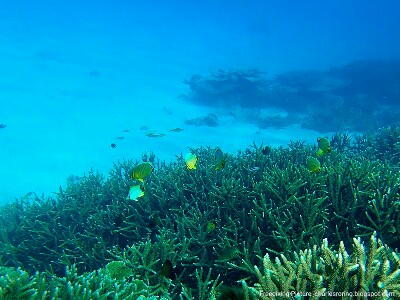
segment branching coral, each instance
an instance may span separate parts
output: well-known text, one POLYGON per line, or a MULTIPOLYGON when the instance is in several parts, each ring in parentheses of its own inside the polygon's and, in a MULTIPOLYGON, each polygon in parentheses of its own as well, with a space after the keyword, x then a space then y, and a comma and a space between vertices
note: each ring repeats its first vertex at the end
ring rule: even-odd
MULTIPOLYGON (((289 143, 288 147, 271 148, 266 152, 264 146, 253 145, 235 154, 225 153, 226 164, 223 169, 215 170, 215 149, 210 147, 189 149, 198 156, 197 170, 187 170, 182 155, 172 162, 166 163, 153 159, 155 170, 146 180, 146 193, 138 202, 127 200, 127 193, 133 182, 129 174, 136 161, 117 162, 107 176, 92 172, 70 181, 66 188, 60 189, 55 198, 43 198, 33 194, 1 208, 0 219, 0 255, 2 264, 11 267, 18 266, 29 274, 47 274, 38 279, 50 294, 46 278, 66 278, 65 270, 77 276, 108 276, 111 280, 139 281, 162 297, 202 297, 211 291, 218 297, 220 281, 236 290, 236 282, 246 277, 250 266, 254 265, 265 250, 283 260, 280 265, 286 265, 284 260, 301 263, 300 252, 306 261, 321 255, 323 247, 317 248, 325 238, 345 256, 343 248, 354 244, 353 238, 370 236, 375 230, 384 244, 399 249, 400 211, 399 201, 400 181, 397 164, 376 158, 371 160, 366 151, 354 146, 346 135, 335 135, 335 145, 344 145, 319 158, 322 172, 310 173, 305 164, 307 157, 316 155, 317 148, 301 141, 289 143), (159 272, 165 260, 170 261, 177 273, 176 280, 160 279, 159 272), (116 273, 109 272, 112 266, 118 267, 116 273), (133 274, 120 271, 131 269, 133 274)), ((85 290, 95 291, 95 285, 86 286, 80 283, 75 287, 75 276, 62 283, 67 287, 69 281, 75 294, 90 298, 93 294, 83 294, 85 290)), ((300 288, 306 284, 302 277, 295 287, 300 288)), ((314 267, 307 276, 316 280, 314 267)), ((315 290, 322 286, 328 279, 321 283, 315 282, 315 290)))
POLYGON ((338 250, 332 250, 328 245, 326 238, 320 247, 315 246, 310 249, 294 253, 295 260, 291 261, 282 254, 273 261, 267 253, 262 260, 262 268, 246 264, 248 269, 257 279, 258 283, 250 287, 245 284, 245 288, 249 291, 252 299, 286 299, 290 297, 297 299, 329 299, 340 296, 343 300, 358 297, 376 296, 381 299, 392 297, 396 298, 400 296, 400 258, 396 252, 392 251, 379 240, 374 233, 370 239, 370 246, 366 248, 359 237, 353 239, 353 253, 349 254, 345 249, 344 244, 340 243, 338 250))

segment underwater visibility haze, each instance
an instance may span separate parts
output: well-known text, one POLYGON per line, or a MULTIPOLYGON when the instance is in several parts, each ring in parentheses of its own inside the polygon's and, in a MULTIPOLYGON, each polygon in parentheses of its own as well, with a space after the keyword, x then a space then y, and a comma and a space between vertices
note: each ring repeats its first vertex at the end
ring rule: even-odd
POLYGON ((339 298, 400 299, 400 46, 400 1, 370 1, 156 1, 20 1, 0 2, 0 299, 326 299, 339 298))

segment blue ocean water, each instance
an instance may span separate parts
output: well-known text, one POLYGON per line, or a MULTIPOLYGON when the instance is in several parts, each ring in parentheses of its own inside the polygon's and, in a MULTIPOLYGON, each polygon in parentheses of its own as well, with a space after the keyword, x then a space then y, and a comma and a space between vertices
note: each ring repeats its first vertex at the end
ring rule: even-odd
MULTIPOLYGON (((7 202, 31 192, 51 194, 71 175, 80 175, 92 168, 105 172, 117 159, 140 158, 144 152, 153 151, 162 159, 170 159, 192 147, 208 145, 230 151, 236 151, 254 142, 278 146, 298 139, 313 141, 322 133, 354 128, 334 126, 323 129, 318 122, 308 126, 301 126, 295 113, 304 107, 320 108, 321 101, 303 103, 316 94, 287 95, 268 105, 267 97, 247 93, 247 89, 240 85, 240 80, 250 75, 235 77, 233 85, 239 85, 240 99, 231 93, 225 98, 226 86, 219 86, 211 93, 221 93, 215 98, 192 89, 187 83, 195 74, 215 80, 218 75, 227 76, 238 70, 258 69, 269 83, 261 87, 275 91, 275 75, 297 72, 294 77, 283 77, 287 85, 299 90, 299 84, 318 85, 312 92, 334 85, 339 91, 331 97, 347 97, 349 104, 358 103, 357 110, 381 110, 376 104, 382 101, 388 106, 399 104, 395 93, 382 94, 383 88, 368 92, 362 90, 352 93, 359 85, 341 89, 358 74, 361 79, 375 74, 385 82, 391 79, 398 83, 398 73, 390 67, 400 60, 400 1, 230 1, 27 1, 0 1, 0 152, 0 202, 7 202), (199 120, 210 113, 218 117, 218 127, 187 125, 188 120, 199 120), (315 72, 306 83, 300 82, 309 70, 315 72), (145 136, 150 131, 166 135, 156 138, 145 136), (254 106, 243 107, 248 98, 254 106), (281 120, 280 116, 287 116, 289 110, 290 120, 281 120), (174 128, 183 128, 182 132, 169 132, 174 128), (342 69, 350 64, 359 61, 365 62, 342 69), (283 107, 278 104, 293 96, 283 107), (316 78, 324 77, 324 82, 315 82, 316 78), (339 68, 338 72, 328 73, 332 68, 339 68)), ((327 121, 341 113, 326 106, 323 110, 327 121)))

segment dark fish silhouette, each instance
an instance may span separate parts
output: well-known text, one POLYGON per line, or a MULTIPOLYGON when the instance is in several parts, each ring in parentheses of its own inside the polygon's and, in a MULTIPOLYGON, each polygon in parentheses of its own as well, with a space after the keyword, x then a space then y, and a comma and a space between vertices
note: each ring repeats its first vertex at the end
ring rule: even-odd
POLYGON ((268 146, 266 146, 266 147, 262 149, 262 154, 265 155, 269 155, 271 151, 271 148, 268 146))
POLYGON ((168 260, 165 260, 162 266, 160 274, 167 278, 171 279, 172 280, 176 279, 176 274, 173 266, 171 261, 167 259, 168 260))

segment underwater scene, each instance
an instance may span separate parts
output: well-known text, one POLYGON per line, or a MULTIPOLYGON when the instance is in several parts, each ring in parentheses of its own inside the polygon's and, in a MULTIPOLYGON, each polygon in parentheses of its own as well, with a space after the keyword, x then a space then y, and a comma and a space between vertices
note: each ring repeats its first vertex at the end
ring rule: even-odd
POLYGON ((400 2, 396 0, 312 1, 267 0, 141 1, 86 1, 16 0, 0 2, 0 299, 114 300, 129 299, 199 300, 334 299, 400 299, 400 2))

